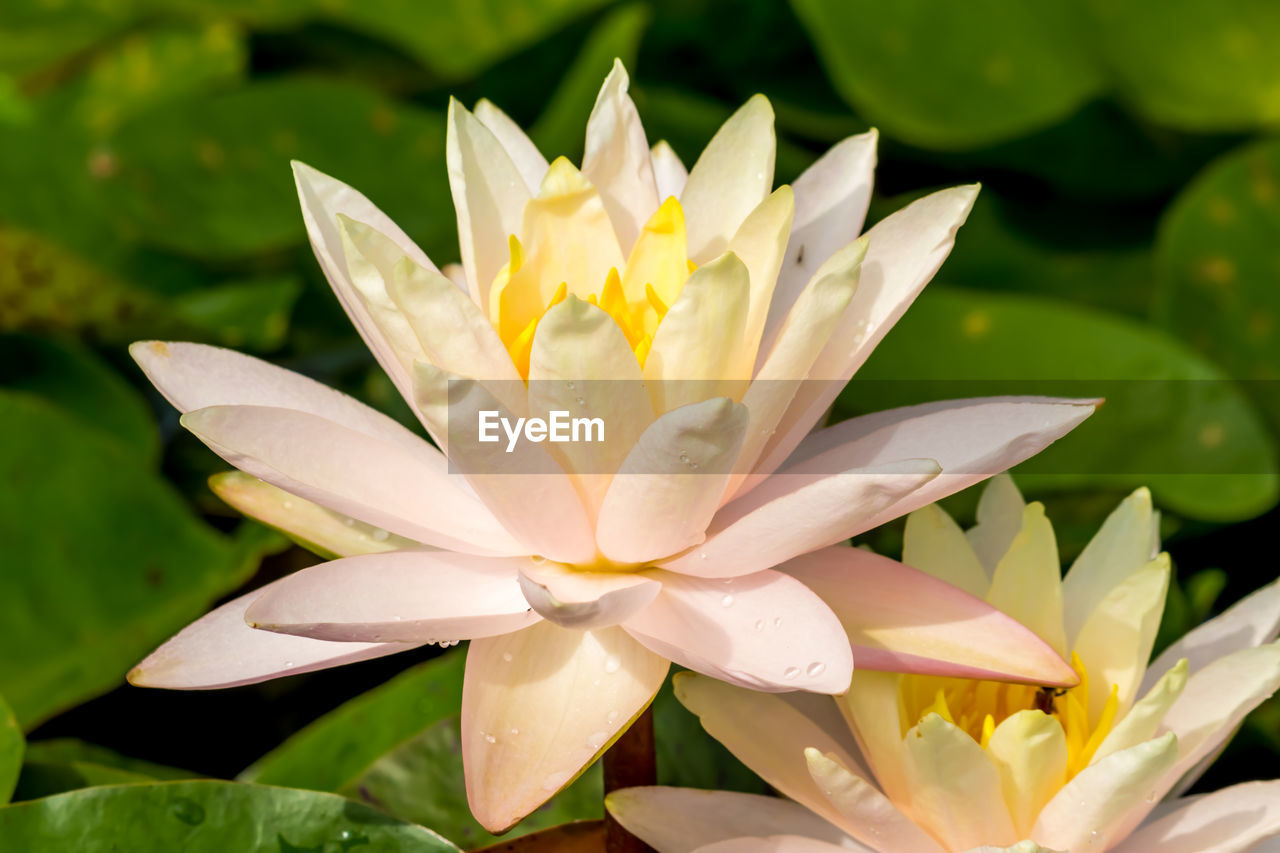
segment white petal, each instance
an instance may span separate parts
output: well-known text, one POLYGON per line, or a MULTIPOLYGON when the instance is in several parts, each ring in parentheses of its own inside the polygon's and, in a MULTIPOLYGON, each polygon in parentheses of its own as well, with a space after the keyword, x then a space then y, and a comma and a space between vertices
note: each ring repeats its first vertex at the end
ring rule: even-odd
POLYGON ((446 150, 449 177, 457 218, 462 261, 475 303, 483 309, 489 305, 489 289, 499 271, 508 261, 508 235, 520 234, 524 210, 531 197, 530 189, 498 137, 456 100, 451 99, 449 105, 446 150))
POLYGON ((1218 616, 1202 624, 1168 647, 1148 668, 1142 689, 1147 691, 1160 676, 1182 658, 1186 658, 1193 672, 1220 658, 1239 650, 1255 647, 1274 640, 1280 630, 1280 579, 1250 594, 1218 616))
POLYGON ((536 192, 548 168, 548 162, 524 131, 498 107, 486 99, 482 99, 475 104, 474 114, 494 135, 499 141, 523 178, 531 194, 536 192))
POLYGON ((423 267, 435 268, 427 256, 384 214, 353 188, 295 160, 292 165, 304 221, 312 247, 328 280, 344 309, 378 361, 406 400, 412 400, 411 378, 356 293, 347 273, 347 262, 337 219, 339 213, 367 225, 392 239, 411 260, 423 267))
POLYGON ((810 373, 811 381, 801 388, 764 455, 761 468, 764 474, 777 468, 815 425, 872 350, 910 305, 950 253, 956 232, 967 216, 977 195, 977 187, 970 186, 944 190, 917 201, 876 224, 867 234, 870 245, 863 266, 859 289, 810 373))
POLYGON ((866 519, 881 514, 884 508, 901 502, 904 496, 919 490, 937 475, 938 466, 930 459, 908 459, 865 468, 848 470, 829 476, 811 474, 799 476, 776 475, 764 486, 722 508, 709 527, 707 541, 686 554, 658 564, 670 570, 705 577, 730 577, 776 566, 792 558, 844 540, 867 528, 866 519))
MULTIPOLYGON (((654 786, 624 789, 607 794, 606 802, 607 809, 627 830, 663 853, 688 853, 706 845, 750 835, 794 833, 840 845, 845 838, 836 828, 798 804, 776 797, 729 792, 654 786)), ((855 849, 846 844, 844 849, 855 849)))
MULTIPOLYGON (((861 767, 857 749, 834 701, 827 697, 803 693, 769 694, 731 685, 710 677, 682 672, 673 679, 674 694, 687 709, 699 717, 703 728, 771 787, 848 832, 853 825, 845 819, 839 807, 824 795, 822 783, 814 780, 804 751, 811 747, 838 758, 844 767, 867 776, 867 771, 861 767)), ((788 828, 779 827, 771 831, 782 831, 788 828)))
POLYGON ((279 677, 308 672, 379 657, 414 648, 419 644, 330 642, 253 629, 245 623, 245 610, 274 585, 268 585, 224 604, 185 628, 155 651, 129 673, 129 681, 137 686, 187 690, 224 688, 257 683, 279 677))
POLYGON ((400 551, 334 560, 304 569, 276 582, 249 607, 244 618, 252 627, 316 639, 349 642, 449 642, 508 633, 538 621, 518 587, 517 572, 528 560, 520 558, 490 558, 436 551, 400 551))
POLYGON ((649 648, 686 667, 732 683, 763 690, 805 690, 836 694, 848 689, 853 663, 848 641, 833 612, 797 580, 770 570, 723 580, 712 580, 653 570, 649 575, 663 582, 663 590, 653 603, 625 622, 623 628, 649 648))
POLYGON ((641 563, 670 555, 701 543, 717 507, 747 427, 747 408, 726 398, 716 398, 672 410, 652 423, 639 438, 614 477, 603 502, 595 538, 604 557, 622 563, 641 563))
POLYGON ((1073 564, 1063 580, 1067 636, 1070 643, 1074 644, 1077 635, 1094 610, 1117 584, 1149 563, 1158 551, 1157 517, 1153 509, 1149 489, 1140 488, 1124 500, 1110 515, 1073 564))
POLYGON ((473 814, 489 832, 503 832, 575 779, 634 721, 655 696, 669 669, 668 661, 651 653, 616 627, 582 632, 543 622, 516 633, 472 642, 468 652, 462 704, 462 744, 468 800, 473 814))
POLYGON ((661 201, 673 196, 679 198, 682 194, 688 178, 688 172, 679 157, 665 140, 660 140, 651 148, 651 160, 659 195, 661 201))
MULTIPOLYGON (((815 432, 798 449, 781 474, 823 473, 907 458, 932 458, 942 467, 942 473, 932 483, 866 521, 857 532, 865 531, 976 483, 1031 457, 1078 425, 1095 411, 1098 402, 1028 397, 1001 397, 937 402, 889 410, 851 419, 815 432)), ((865 260, 859 292, 865 287, 867 264, 865 260)), ((769 467, 762 461, 756 472, 769 467)))
POLYGON ((423 547, 418 543, 333 511, 284 491, 262 480, 239 471, 231 471, 215 475, 209 479, 209 487, 220 498, 238 511, 264 524, 279 530, 304 547, 327 558, 331 558, 423 547))
POLYGON ((836 251, 854 241, 860 233, 872 191, 878 134, 874 129, 866 133, 847 138, 831 148, 798 177, 793 186, 795 197, 795 217, 785 255, 786 261, 780 271, 764 332, 765 342, 771 342, 801 291, 817 271, 836 251))
POLYGON ((1041 812, 1031 836, 1036 842, 1052 849, 1063 850, 1087 849, 1091 845, 1103 851, 1124 837, 1126 820, 1130 812, 1142 806, 1148 799, 1155 800, 1160 779, 1176 761, 1178 749, 1177 740, 1171 733, 1113 754, 1087 767, 1069 781, 1041 812))
POLYGON ((689 257, 701 265, 724 252, 731 237, 746 218, 768 195, 772 184, 776 146, 772 107, 763 95, 754 95, 717 131, 694 165, 680 198, 687 219, 689 257))
POLYGON ((946 839, 952 849, 965 849, 986 843, 1007 845, 1019 841, 1003 797, 999 775, 983 748, 966 733, 936 714, 929 714, 904 736, 905 757, 904 770, 910 791, 910 807, 913 817, 936 837, 946 839))
POLYGON ((1167 671, 1148 691, 1145 695, 1128 710, 1101 743, 1090 762, 1094 763, 1110 754, 1148 740, 1155 736, 1165 715, 1184 690, 1188 677, 1188 663, 1184 659, 1167 671))
POLYGON ((636 108, 627 92, 629 80, 621 61, 616 60, 599 93, 588 121, 582 172, 600 192, 622 249, 628 252, 644 224, 658 207, 660 201, 647 140, 636 108))
POLYGON ((854 849, 869 850, 861 846, 854 848, 830 843, 809 837, 794 835, 778 835, 766 837, 743 837, 728 839, 698 848, 693 853, 838 853, 843 850, 854 849))
POLYGON ((521 568, 519 579, 525 598, 540 615, 552 622, 566 628, 590 629, 618 624, 651 603, 661 590, 661 585, 657 580, 634 573, 617 573, 575 570, 545 561, 541 563, 531 562, 521 568))
POLYGON ((811 748, 804 750, 808 768, 815 784, 836 809, 843 819, 840 824, 850 834, 865 844, 902 853, 942 853, 943 848, 922 829, 904 814, 868 780, 852 772, 832 756, 823 755, 818 749, 811 748))
POLYGON ((427 463, 442 472, 448 467, 444 456, 432 446, 391 418, 351 397, 302 375, 235 351, 194 343, 171 343, 148 341, 131 344, 130 353, 150 380, 174 407, 184 413, 213 406, 268 406, 306 412, 380 440, 389 442, 423 456, 427 463))
POLYGON ((414 452, 302 411, 256 406, 215 406, 187 413, 181 423, 230 464, 300 497, 410 539, 436 546, 471 553, 509 555, 527 553, 478 500, 459 489, 451 475, 435 466, 433 452, 414 452))
POLYGON ((449 458, 504 528, 536 554, 561 562, 586 565, 596 557, 593 533, 582 503, 570 479, 541 444, 519 438, 512 446, 501 435, 492 443, 481 442, 479 424, 481 411, 514 424, 517 418, 490 394, 483 384, 454 376, 421 362, 415 366, 415 399, 425 418, 438 432, 449 434, 449 458))
POLYGON ((1168 814, 1139 828, 1115 849, 1116 853, 1145 853, 1150 850, 1165 853, 1235 853, 1250 850, 1260 841, 1280 835, 1280 781, 1244 783, 1195 798, 1168 814))

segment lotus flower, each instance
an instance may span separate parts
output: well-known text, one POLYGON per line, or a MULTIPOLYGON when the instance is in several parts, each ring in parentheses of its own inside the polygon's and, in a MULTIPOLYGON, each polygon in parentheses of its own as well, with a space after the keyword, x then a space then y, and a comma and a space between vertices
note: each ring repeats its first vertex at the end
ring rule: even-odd
POLYGON ((728 851, 795 851, 853 850, 901 853, 1007 849, 1138 853, 1233 853, 1280 834, 1280 781, 1245 783, 1207 795, 1181 798, 1249 712, 1280 686, 1280 582, 1273 583, 1186 635, 1148 665, 1171 571, 1167 554, 1157 554, 1157 518, 1145 489, 1122 502, 1062 580, 1053 532, 1040 503, 1025 504, 1010 480, 1003 476, 988 486, 967 537, 942 509, 927 506, 908 518, 904 550, 907 563, 977 594, 1021 619, 1057 650, 1070 654, 1081 683, 1066 691, 977 679, 857 672, 847 698, 759 695, 688 673, 677 677, 676 693, 708 731, 791 800, 669 788, 636 788, 611 794, 608 807, 624 825, 664 853, 728 851))
POLYGON ((982 601, 918 571, 873 560, 837 543, 1021 461, 1068 431, 1094 410, 1090 402, 1007 398, 932 404, 860 417, 809 434, 834 397, 941 264, 977 194, 972 186, 935 193, 890 217, 857 239, 871 188, 875 134, 853 137, 837 145, 791 186, 771 191, 775 143, 769 103, 754 97, 726 122, 688 173, 667 145, 649 148, 620 65, 606 79, 587 127, 584 166, 546 159, 507 117, 490 104, 449 107, 447 155, 463 263, 441 272, 388 218, 355 190, 302 164, 294 166, 303 215, 317 257, 341 303, 436 445, 378 412, 309 379, 233 352, 193 344, 137 343, 134 356, 194 434, 243 473, 213 481, 228 503, 337 559, 302 571, 221 607, 177 635, 130 674, 135 684, 186 689, 231 686, 375 657, 431 642, 470 640, 462 704, 463 746, 470 807, 491 831, 510 826, 578 775, 645 709, 673 662, 752 689, 842 692, 852 676, 851 629, 862 665, 950 670, 962 665, 1045 683, 1072 683, 1076 676, 1050 647, 982 601), (450 428, 482 412, 534 413, 559 408, 602 418, 611 442, 559 446, 523 441, 511 452, 462 440, 450 428), (837 591, 828 604, 806 585, 810 578, 837 591))

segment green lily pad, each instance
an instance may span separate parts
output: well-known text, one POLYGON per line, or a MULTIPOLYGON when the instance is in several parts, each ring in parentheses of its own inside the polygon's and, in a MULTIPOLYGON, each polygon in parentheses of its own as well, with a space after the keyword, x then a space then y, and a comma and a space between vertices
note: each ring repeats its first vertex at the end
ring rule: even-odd
POLYGON ((1269 0, 1221 0, 1207 4, 1198 0, 1088 0, 1084 5, 1091 11, 1096 41, 1122 97, 1147 118, 1158 123, 1193 131, 1222 131, 1274 126, 1280 119, 1280 64, 1275 59, 1276 45, 1280 40, 1280 6, 1269 0))
POLYGON ((12 710, 0 695, 0 805, 8 802, 13 793, 18 780, 24 757, 25 741, 22 730, 12 710))
POLYGON ((1029 489, 1129 488, 1149 484, 1161 506, 1193 518, 1215 521, 1241 520, 1259 514, 1275 504, 1280 483, 1274 446, 1261 418, 1242 390, 1213 365, 1160 331, 1124 319, 1051 299, 935 287, 929 288, 880 345, 837 402, 837 417, 933 400, 1008 394, 1041 394, 1077 397, 1107 397, 1107 404, 1073 432, 1019 468, 1019 483, 1029 489))
POLYGON ((0 477, 7 486, 0 493, 0 539, 6 543, 5 571, 0 574, 0 688, 25 728, 122 683, 125 672, 160 642, 206 609, 212 600, 240 584, 255 564, 235 544, 193 517, 183 500, 151 472, 135 450, 56 405, 26 392, 0 391, 0 477))
POLYGON ((1159 318, 1171 332, 1210 357, 1238 379, 1270 417, 1274 426, 1280 429, 1280 395, 1276 392, 1280 371, 1280 304, 1280 256, 1275 249, 1280 242, 1280 142, 1268 141, 1247 146, 1215 162, 1175 200, 1161 221, 1156 250, 1159 318))
POLYGON ((290 315, 302 288, 300 281, 292 276, 280 276, 251 280, 229 282, 192 291, 177 298, 172 303, 174 319, 198 331, 201 337, 231 348, 270 351, 281 346, 288 331, 290 315))
POLYGON ((39 762, 47 764, 70 763, 88 764, 134 774, 158 781, 165 781, 198 778, 198 774, 189 771, 123 755, 111 749, 72 738, 55 738, 35 741, 28 744, 26 758, 27 762, 39 762))
POLYGON ((0 836, 15 850, 75 850, 79 853, 169 853, 179 850, 189 853, 333 853, 457 853, 457 849, 430 830, 394 819, 373 809, 332 794, 217 781, 182 781, 87 788, 0 809, 0 836))
POLYGON ((1044 0, 1031 5, 1014 0, 976 0, 964 3, 938 3, 927 0, 792 0, 792 7, 808 31, 835 89, 863 116, 893 138, 931 149, 973 148, 1020 136, 1065 118, 1103 90, 1104 78, 1092 56, 1077 5, 1069 0, 1044 0))
POLYGON ((112 170, 102 179, 101 192, 115 207, 125 229, 142 243, 203 259, 225 259, 284 249, 304 242, 304 231, 289 161, 297 158, 360 189, 429 250, 444 258, 456 254, 455 220, 449 197, 444 156, 445 127, 442 115, 395 102, 357 84, 329 79, 279 77, 221 95, 186 100, 152 112, 123 126, 111 140, 112 170))

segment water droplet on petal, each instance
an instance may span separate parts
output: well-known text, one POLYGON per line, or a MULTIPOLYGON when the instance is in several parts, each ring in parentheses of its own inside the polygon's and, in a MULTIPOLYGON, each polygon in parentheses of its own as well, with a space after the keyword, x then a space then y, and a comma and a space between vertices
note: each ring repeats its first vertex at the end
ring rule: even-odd
POLYGON ((619 712, 616 710, 611 710, 608 714, 606 719, 608 723, 612 724, 617 720, 619 716, 619 712))
POLYGON ((582 397, 577 397, 576 399, 576 403, 580 405, 584 405, 586 400, 582 397))
POLYGON ((512 728, 511 727, 510 732, 513 736, 519 735, 519 729, 517 728, 512 728))
POLYGON ((821 662, 811 662, 806 669, 806 673, 811 677, 816 677, 822 674, 826 670, 826 665, 821 662))
POLYGON ((782 621, 781 617, 778 617, 773 620, 773 625, 775 629, 780 629, 782 625, 782 621))
POLYGON ((294 663, 291 661, 283 661, 282 668, 288 669, 293 667, 294 663))
POLYGON ((488 743, 493 744, 497 743, 497 738, 491 734, 486 734, 485 739, 488 743))
POLYGON ((568 779, 570 774, 563 772, 557 772, 548 775, 544 780, 542 786, 545 790, 552 791, 558 790, 568 779))
POLYGON ((574 382, 568 382, 566 387, 570 390, 575 390, 576 386, 574 382))
POLYGON ((800 673, 800 668, 792 666, 785 669, 783 673, 784 678, 788 680, 792 680, 798 677, 800 673))
POLYGON ((599 750, 608 740, 609 736, 607 732, 603 731, 598 731, 589 735, 587 742, 589 747, 593 750, 599 750))
POLYGON ((755 630, 758 632, 764 630, 766 626, 764 620, 757 620, 754 625, 755 630))
POLYGON ((611 655, 606 658, 604 666, 606 673, 615 673, 621 668, 621 660, 616 655, 611 655))
POLYGON ((294 506, 293 501, 285 500, 282 505, 285 510, 291 510, 294 506))
POLYGON ((387 540, 389 537, 388 531, 382 529, 378 529, 372 532, 371 536, 374 541, 382 542, 387 540))
POLYGON ((725 594, 721 600, 721 605, 726 608, 732 606, 734 602, 734 597, 729 594, 725 594))
POLYGON ((708 556, 706 552, 700 552, 699 554, 699 558, 703 560, 709 559, 708 558, 708 556))
POLYGON ((503 662, 511 662, 513 659, 513 655, 509 652, 505 652, 502 656, 503 662))

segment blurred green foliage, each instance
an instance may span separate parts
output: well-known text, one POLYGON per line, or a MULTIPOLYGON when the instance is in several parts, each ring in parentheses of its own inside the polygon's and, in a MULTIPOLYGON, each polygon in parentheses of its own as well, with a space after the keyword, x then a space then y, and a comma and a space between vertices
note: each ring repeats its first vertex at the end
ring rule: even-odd
MULTIPOLYGON (((176 428, 176 418, 129 363, 123 346, 139 337, 198 340, 248 350, 330 383, 408 421, 410 417, 328 292, 305 240, 287 161, 299 158, 360 188, 442 264, 457 259, 455 222, 443 158, 447 98, 489 98, 523 125, 547 155, 581 156, 583 125, 613 57, 626 61, 650 142, 665 137, 689 165, 730 111, 757 90, 770 96, 778 119, 777 179, 789 182, 840 138, 878 125, 882 139, 872 221, 938 186, 981 181, 985 187, 949 262, 837 403, 836 416, 973 393, 1067 393, 1111 398, 1098 415, 1018 475, 1028 494, 1049 501, 1064 555, 1076 553, 1125 489, 1151 484, 1182 579, 1170 592, 1161 645, 1276 574, 1270 546, 1277 499, 1276 435, 1280 435, 1280 148, 1270 136, 1280 122, 1280 7, 1269 0, 1042 0, 894 0, 524 0, 5 0, 0 14, 0 496, 0 786, 25 803, 0 811, 0 835, 26 849, 70 843, 64 828, 93 814, 131 850, 324 849, 454 850, 398 819, 428 822, 457 843, 480 843, 458 786, 457 716, 463 655, 456 651, 411 669, 368 693, 369 677, 324 673, 232 693, 230 720, 148 691, 119 691, 38 729, 24 751, 24 731, 120 685, 127 668, 167 635, 236 588, 306 564, 297 548, 258 566, 285 541, 235 517, 203 485, 223 465, 176 428), (247 784, 176 781, 197 772, 233 776, 247 784), (178 740, 157 739, 154 719, 184 729, 178 740), (261 729, 282 744, 269 752, 244 733, 261 729), (233 835, 249 824, 273 828, 252 841, 233 835), (119 751, 63 737, 99 734, 119 751)), ((760 782, 714 744, 664 690, 656 703, 662 782, 760 791, 760 782)), ((593 770, 522 829, 599 814, 599 773, 593 770)), ((1271 703, 1246 724, 1247 748, 1280 751, 1280 709, 1271 703)), ((1233 746, 1212 779, 1219 784, 1259 773, 1233 746)), ((871 541, 892 554, 897 530, 889 526, 871 541)), ((972 517, 972 494, 954 499, 960 517, 972 517)))

